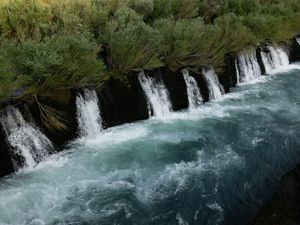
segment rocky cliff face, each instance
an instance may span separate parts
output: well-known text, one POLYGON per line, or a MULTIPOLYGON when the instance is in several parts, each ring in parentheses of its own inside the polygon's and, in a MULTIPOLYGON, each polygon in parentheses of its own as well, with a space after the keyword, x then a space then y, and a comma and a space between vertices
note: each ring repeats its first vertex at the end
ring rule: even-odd
POLYGON ((173 109, 175 111, 181 110, 187 108, 188 108, 188 101, 186 85, 181 71, 175 72, 174 72, 170 70, 166 67, 165 67, 160 70, 158 75, 160 76, 168 90, 170 95, 170 99, 172 103, 173 109))
POLYGON ((289 53, 290 61, 292 62, 296 62, 300 61, 300 34, 297 35, 291 39, 290 44, 289 50, 290 54, 289 53))
POLYGON ((222 85, 223 86, 226 93, 228 93, 229 92, 231 87, 234 87, 237 83, 237 75, 235 63, 236 57, 237 57, 235 53, 228 53, 225 57, 223 71, 220 75, 219 80, 222 85))
POLYGON ((147 102, 142 89, 139 83, 138 79, 137 74, 132 74, 129 78, 127 82, 122 81, 114 78, 110 78, 102 87, 97 90, 97 94, 100 102, 100 109, 104 127, 110 127, 126 123, 147 119, 149 115, 148 116, 147 102))
POLYGON ((15 171, 14 170, 12 159, 12 154, 11 156, 10 151, 6 138, 6 136, 2 127, 0 123, 0 177, 2 177, 11 173, 15 171))

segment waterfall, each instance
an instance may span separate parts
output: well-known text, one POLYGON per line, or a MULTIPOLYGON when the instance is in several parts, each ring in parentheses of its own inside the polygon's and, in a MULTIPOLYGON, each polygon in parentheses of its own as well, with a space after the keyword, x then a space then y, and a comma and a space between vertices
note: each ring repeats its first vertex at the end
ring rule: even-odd
POLYGON ((248 82, 261 76, 261 72, 260 67, 257 60, 255 52, 251 52, 249 53, 245 53, 238 55, 236 63, 236 70, 238 71, 237 73, 239 74, 238 79, 238 83, 248 82))
MULTIPOLYGON (((24 167, 32 168, 39 162, 45 159, 53 150, 53 146, 50 140, 39 130, 31 123, 26 122, 23 117, 19 110, 13 107, 8 107, 5 111, 1 113, 0 121, 3 128, 7 136, 7 139, 12 148, 13 153, 22 157, 24 161, 24 167)), ((14 165, 17 170, 18 165, 14 165)))
POLYGON ((261 51, 261 55, 263 63, 265 67, 265 72, 268 73, 275 69, 277 69, 282 66, 286 66, 289 65, 289 59, 287 54, 282 48, 271 46, 267 46, 267 52, 265 51, 261 51))
POLYGON ((207 69, 205 68, 204 67, 202 71, 209 90, 209 99, 212 100, 217 100, 223 97, 221 96, 225 93, 223 88, 221 84, 219 83, 217 75, 213 69, 211 68, 207 69))
POLYGON ((300 37, 296 37, 296 40, 299 45, 300 45, 300 37))
POLYGON ((95 90, 92 90, 84 89, 82 94, 78 94, 77 98, 76 99, 77 113, 77 117, 79 129, 79 133, 81 137, 93 137, 99 135, 102 129, 103 129, 102 124, 102 120, 99 107, 99 101, 95 90))
POLYGON ((240 75, 238 65, 237 59, 236 58, 235 63, 236 74, 237 80, 237 84, 241 83, 240 82, 240 75))
POLYGON ((155 117, 161 118, 168 115, 172 112, 172 108, 170 99, 169 98, 169 94, 165 86, 162 81, 158 82, 153 78, 149 77, 146 76, 144 72, 141 72, 138 77, 139 81, 144 92, 147 98, 148 103, 149 115, 150 117, 153 111, 153 113, 154 118, 155 117))
POLYGON ((185 69, 182 71, 185 82, 186 83, 187 91, 189 105, 189 109, 191 110, 195 110, 197 108, 202 104, 203 104, 203 98, 202 98, 200 90, 196 81, 193 77, 189 75, 189 71, 186 69, 185 69))

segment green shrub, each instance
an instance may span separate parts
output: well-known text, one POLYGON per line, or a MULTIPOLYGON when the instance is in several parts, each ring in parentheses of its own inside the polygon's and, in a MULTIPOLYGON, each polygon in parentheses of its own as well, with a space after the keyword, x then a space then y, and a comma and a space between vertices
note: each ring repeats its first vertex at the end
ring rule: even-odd
POLYGON ((159 67, 162 65, 158 56, 155 30, 150 26, 144 23, 140 16, 133 10, 124 6, 117 10, 113 19, 106 25, 104 34, 103 35, 103 41, 108 49, 108 55, 111 66, 120 72, 125 73, 135 70, 150 69, 159 67))
POLYGON ((222 68, 225 54, 229 52, 238 52, 250 48, 255 47, 257 43, 267 38, 277 42, 287 39, 300 31, 300 0, 151 0, 1 0, 0 5, 0 98, 24 94, 29 97, 49 90, 99 85, 103 79, 112 75, 124 78, 133 71, 158 68, 166 64, 173 70, 177 70, 183 67, 196 68, 206 65, 213 65, 217 70, 222 68), (97 55, 103 56, 107 64, 104 72, 102 60, 97 60, 97 55), (107 51, 101 53, 101 48, 107 51))
MULTIPOLYGON (((6 71, 9 71, 10 76, 22 81, 20 86, 28 88, 27 92, 39 92, 51 89, 69 88, 94 84, 101 80, 102 63, 96 60, 96 53, 98 49, 95 43, 83 35, 81 36, 64 35, 60 35, 49 38, 45 38, 42 42, 37 42, 33 40, 24 40, 20 41, 12 40, 1 40, 0 55, 4 57, 2 62, 5 66, 6 71)), ((7 76, 2 75, 0 79, 8 79, 7 76)))
POLYGON ((193 18, 197 16, 199 8, 198 9, 199 4, 198 0, 184 0, 186 1, 178 0, 153 0, 154 7, 152 17, 155 18, 164 18, 173 17, 177 19, 188 18, 193 18))
POLYGON ((160 19, 154 23, 154 27, 158 30, 159 50, 165 62, 171 69, 176 70, 179 68, 189 66, 195 66, 197 62, 201 56, 205 57, 203 53, 199 47, 201 42, 208 38, 207 33, 205 33, 205 28, 202 20, 200 19, 189 20, 187 19, 178 20, 170 19, 160 19))
POLYGON ((30 0, 26 1, 20 0, 11 0, 2 7, 0 14, 0 21, 1 31, 2 35, 12 38, 16 38, 20 40, 27 38, 39 38, 43 36, 47 33, 50 28, 50 24, 48 23, 51 19, 51 12, 49 8, 39 2, 35 0, 30 0))

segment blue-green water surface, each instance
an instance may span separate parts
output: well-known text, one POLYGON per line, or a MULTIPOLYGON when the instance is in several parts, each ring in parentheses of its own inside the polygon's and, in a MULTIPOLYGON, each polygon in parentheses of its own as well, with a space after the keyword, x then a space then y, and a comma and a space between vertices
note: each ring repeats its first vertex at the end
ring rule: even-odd
POLYGON ((164 119, 154 119, 104 130, 97 138, 77 140, 65 151, 40 164, 34 169, 21 171, 0 181, 0 225, 153 225, 243 225, 253 218, 261 206, 277 188, 280 177, 300 162, 300 70, 295 69, 262 78, 256 83, 238 86, 228 95, 223 100, 207 104, 195 112, 181 112, 164 119))

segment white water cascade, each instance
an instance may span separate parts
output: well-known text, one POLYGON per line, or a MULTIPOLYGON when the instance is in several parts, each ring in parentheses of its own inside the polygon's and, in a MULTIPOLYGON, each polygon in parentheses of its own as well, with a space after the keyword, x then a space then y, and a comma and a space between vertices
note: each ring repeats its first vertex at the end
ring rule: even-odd
POLYGON ((100 134, 101 130, 103 129, 102 124, 102 120, 99 107, 99 101, 96 92, 93 90, 84 89, 82 94, 78 94, 77 98, 76 99, 77 113, 77 117, 79 128, 79 133, 81 137, 94 137, 100 134))
POLYGON ((208 69, 204 68, 203 68, 202 72, 203 74, 209 90, 209 99, 212 100, 216 100, 220 99, 225 92, 224 93, 224 89, 222 86, 219 82, 217 75, 213 69, 211 68, 208 69))
MULTIPOLYGON (((24 167, 32 168, 39 162, 44 160, 53 150, 53 146, 50 140, 39 130, 31 123, 26 122, 18 109, 10 107, 6 109, 6 111, 1 113, 0 121, 3 128, 7 136, 7 139, 12 148, 13 153, 22 157, 24 161, 24 167)), ((14 165, 17 170, 19 165, 14 165)))
POLYGON ((237 84, 241 83, 240 82, 240 76, 238 64, 237 59, 235 59, 235 67, 237 80, 237 84))
POLYGON ((164 82, 158 82, 154 80, 156 79, 149 77, 147 77, 144 72, 141 72, 138 78, 142 88, 147 98, 148 103, 149 115, 150 117, 153 111, 153 113, 154 118, 155 117, 161 118, 171 114, 172 110, 171 102, 169 98, 169 94, 168 91, 163 83, 164 82))
POLYGON ((265 67, 266 73, 268 73, 275 69, 277 69, 282 66, 286 66, 289 65, 289 59, 287 54, 282 48, 278 47, 271 46, 267 46, 267 48, 268 52, 262 51, 261 50, 261 55, 263 63, 265 67))
POLYGON ((186 69, 185 69, 182 71, 185 82, 186 83, 187 91, 189 106, 189 110, 194 110, 198 108, 199 106, 203 104, 203 99, 198 85, 196 81, 193 77, 189 75, 189 71, 186 69))
POLYGON ((297 37, 296 40, 300 47, 300 37, 297 37))
POLYGON ((238 55, 236 62, 236 68, 238 76, 238 83, 241 83, 248 82, 257 78, 261 76, 261 70, 257 60, 255 52, 253 51, 254 52, 246 53, 245 53, 238 55))

